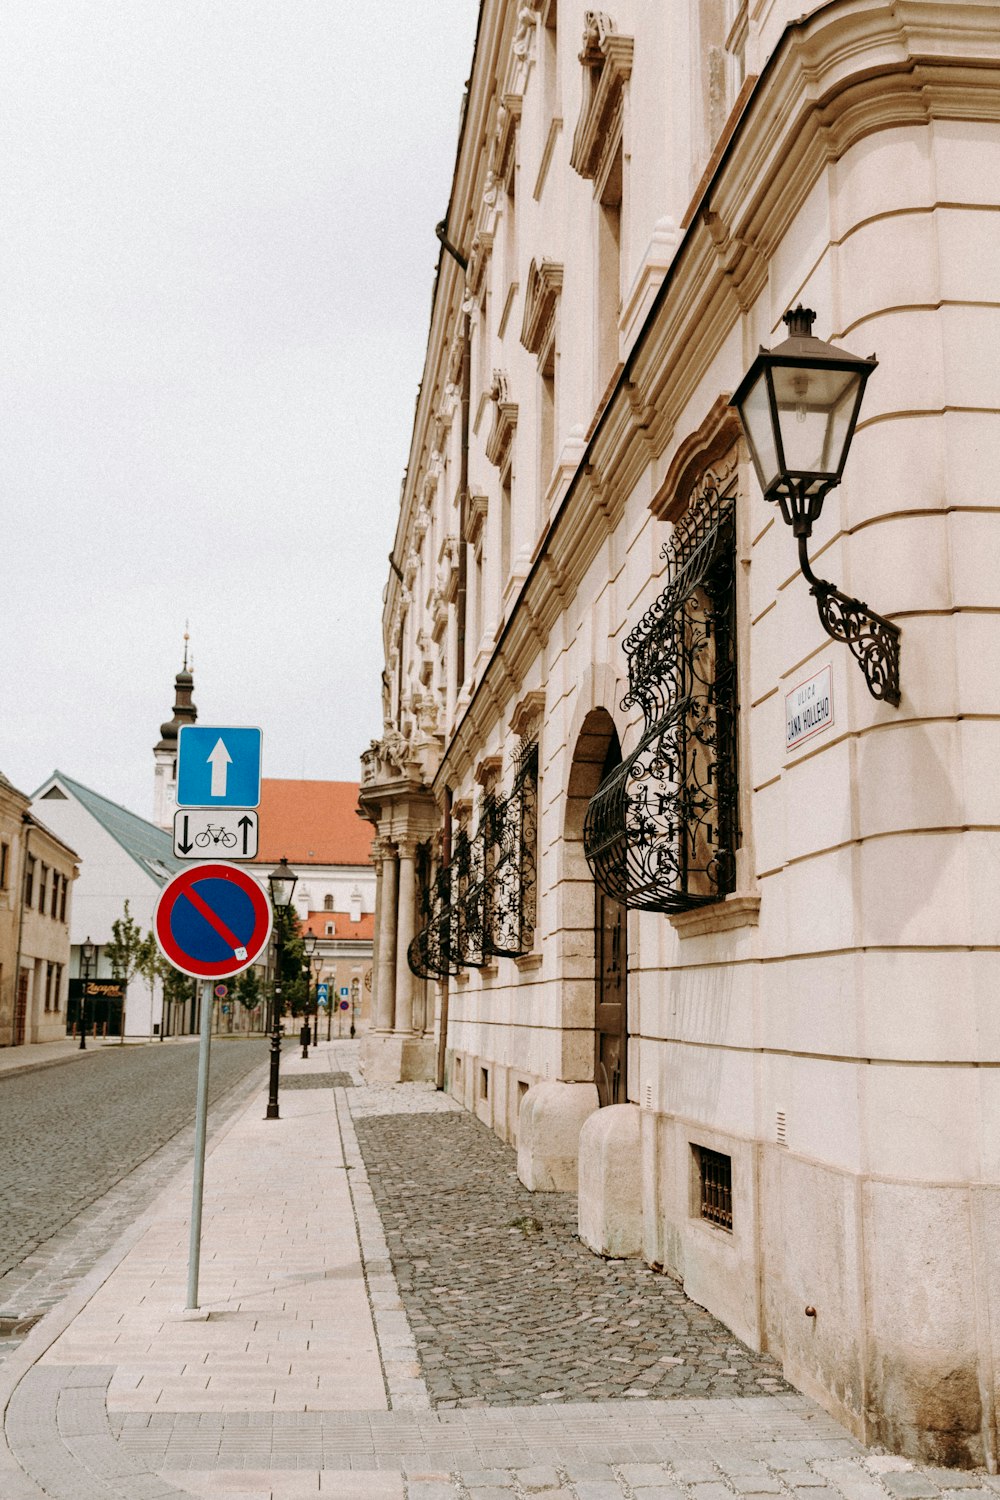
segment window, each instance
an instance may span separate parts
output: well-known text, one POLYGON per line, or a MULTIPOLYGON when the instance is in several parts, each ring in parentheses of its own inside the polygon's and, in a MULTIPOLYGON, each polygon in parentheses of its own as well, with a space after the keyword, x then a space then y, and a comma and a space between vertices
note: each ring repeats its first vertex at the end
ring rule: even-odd
POLYGON ((49 1011, 52 1007, 52 992, 55 967, 54 963, 48 962, 46 966, 44 997, 44 1007, 45 1011, 49 1011))
POLYGON ((0 843, 0 890, 5 890, 8 886, 9 852, 9 845, 6 843, 0 843))
POLYGON ((513 483, 511 466, 508 462, 500 477, 500 532, 501 589, 503 589, 511 573, 512 492, 513 483))
POLYGON ((692 1146, 698 1175, 698 1192, 699 1214, 702 1219, 732 1234, 733 1228, 732 1180, 731 1157, 701 1146, 692 1146))
POLYGON ((62 923, 66 923, 68 884, 68 877, 64 876, 62 881, 62 885, 60 901, 59 919, 62 923))
POLYGON ((570 163, 582 176, 593 181, 598 212, 595 289, 598 335, 596 379, 598 398, 604 394, 618 364, 622 270, 621 259, 623 205, 625 189, 623 173, 624 151, 622 132, 625 113, 625 94, 632 68, 633 39, 618 34, 614 21, 602 11, 588 11, 581 61, 584 72, 581 109, 573 139, 570 163))
POLYGON ((325 924, 325 936, 335 936, 335 925, 332 921, 325 924))
POLYGON ((63 965, 57 964, 55 970, 55 975, 53 991, 53 1009, 58 1013, 61 1009, 63 965))
POLYGON ((598 395, 603 394, 612 378, 619 362, 619 331, 621 308, 622 152, 619 146, 600 195, 597 232, 597 320, 598 326, 597 373, 598 395))
MULTIPOLYGON (((527 279, 524 314, 520 339, 525 348, 537 356, 538 380, 538 493, 540 498, 545 496, 551 481, 555 458, 556 412, 556 320, 563 278, 563 265, 543 259, 540 263, 531 262, 527 279)), ((537 520, 542 520, 540 505, 537 520)))
POLYGON ((739 819, 737 775, 738 714, 736 644, 735 505, 737 470, 734 452, 704 476, 663 550, 670 564, 667 588, 625 642, 630 684, 622 708, 641 707, 646 725, 638 748, 608 775, 589 805, 585 821, 584 848, 598 885, 608 894, 631 908, 677 913, 720 900, 735 890, 739 819))
POLYGON ((38 911, 44 914, 46 901, 48 872, 49 874, 48 866, 42 863, 40 869, 38 888, 38 911))
POLYGON ((65 886, 65 877, 60 875, 58 872, 53 872, 53 879, 51 895, 50 914, 54 920, 58 917, 60 889, 65 886))
POLYGON ((324 896, 323 911, 334 911, 334 899, 332 895, 328 894, 324 896))
POLYGON ((24 886, 24 905, 30 908, 33 903, 33 897, 36 861, 34 856, 28 855, 26 859, 24 886))

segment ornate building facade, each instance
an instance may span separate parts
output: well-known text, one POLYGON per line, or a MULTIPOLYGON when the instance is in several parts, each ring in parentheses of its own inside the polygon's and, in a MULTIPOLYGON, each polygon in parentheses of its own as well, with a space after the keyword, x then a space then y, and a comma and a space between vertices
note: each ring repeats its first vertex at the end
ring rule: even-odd
MULTIPOLYGON (((369 1071, 385 1077, 434 1077, 512 1145, 527 1186, 578 1191, 581 1236, 599 1253, 643 1255, 865 1438, 925 1459, 996 1467, 1000 1186, 1000 922, 991 884, 1000 846, 998 479, 987 459, 1000 428, 1000 376, 992 350, 1000 323, 1000 37, 994 5, 967 0, 755 0, 618 1, 609 13, 552 1, 483 0, 384 607, 383 738, 363 756, 361 808, 374 824, 378 886, 369 1071), (818 333, 870 375, 863 406, 830 419, 854 445, 831 483, 781 490, 731 404, 762 347, 817 346, 798 304, 815 310, 818 333)), ((795 374, 781 410, 808 435, 816 412, 795 374)))

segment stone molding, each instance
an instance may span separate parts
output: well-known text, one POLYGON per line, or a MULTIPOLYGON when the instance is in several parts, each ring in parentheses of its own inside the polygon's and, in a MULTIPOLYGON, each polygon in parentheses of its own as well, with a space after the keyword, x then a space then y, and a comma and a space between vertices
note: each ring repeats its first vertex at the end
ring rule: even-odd
POLYGON ((563 282, 563 265, 543 258, 540 263, 531 262, 525 289, 524 310, 520 340, 528 352, 544 358, 553 340, 556 311, 563 282))
POLYGON ((569 162, 580 175, 595 182, 595 192, 603 181, 622 139, 624 91, 631 74, 634 42, 632 38, 620 35, 613 20, 604 12, 590 10, 586 13, 583 46, 579 59, 584 71, 583 96, 569 162))

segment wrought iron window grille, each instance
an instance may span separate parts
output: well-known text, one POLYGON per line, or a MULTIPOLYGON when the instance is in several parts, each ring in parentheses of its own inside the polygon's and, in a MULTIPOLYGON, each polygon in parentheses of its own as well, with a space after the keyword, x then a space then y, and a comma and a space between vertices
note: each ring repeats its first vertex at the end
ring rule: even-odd
POLYGON ((733 1233, 732 1168, 731 1157, 704 1147, 695 1147, 699 1172, 699 1209, 701 1218, 729 1232, 733 1233))
POLYGON ((520 957, 532 948, 536 915, 537 774, 538 770, 537 742, 521 746, 516 758, 513 788, 505 799, 489 791, 482 799, 476 834, 471 838, 463 831, 455 837, 450 864, 441 868, 421 898, 424 924, 411 943, 407 955, 410 968, 420 978, 443 978, 467 967, 484 967, 496 956, 520 957))
POLYGON ((621 708, 641 707, 646 725, 638 747, 609 774, 591 801, 585 818, 584 847, 594 878, 604 891, 631 908, 677 913, 719 900, 734 889, 738 817, 736 762, 738 720, 735 609, 735 458, 726 468, 708 474, 661 554, 669 560, 668 585, 625 642, 630 684, 621 708))

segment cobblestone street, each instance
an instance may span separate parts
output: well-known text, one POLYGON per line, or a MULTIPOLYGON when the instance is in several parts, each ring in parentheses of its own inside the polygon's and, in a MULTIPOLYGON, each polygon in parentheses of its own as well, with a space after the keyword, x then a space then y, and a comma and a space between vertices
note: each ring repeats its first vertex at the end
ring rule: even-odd
POLYGON ((573 1195, 529 1194, 516 1179, 514 1152, 430 1084, 367 1086, 359 1071, 356 1043, 313 1049, 307 1062, 289 1047, 282 1061, 281 1117, 266 1122, 248 1076, 221 1101, 208 1165, 201 1308, 182 1312, 190 1185, 183 1171, 161 1195, 155 1192, 185 1131, 104 1198, 46 1247, 64 1267, 75 1246, 122 1236, 91 1274, 52 1283, 53 1307, 0 1368, 5 1441, 0 1444, 0 1500, 306 1500, 871 1500, 936 1500, 953 1492, 994 1500, 1000 1481, 988 1473, 925 1468, 859 1443, 832 1417, 783 1382, 774 1364, 745 1348, 669 1279, 634 1261, 601 1261, 576 1239, 573 1195))
POLYGON ((435 1406, 478 1406, 544 1401, 606 1400, 621 1397, 734 1397, 788 1390, 773 1362, 750 1351, 666 1277, 633 1260, 605 1261, 591 1253, 576 1236, 576 1195, 528 1192, 517 1179, 515 1153, 469 1114, 457 1111, 443 1116, 374 1116, 356 1121, 358 1139, 386 1235, 399 1288, 416 1340, 430 1397, 435 1406))

